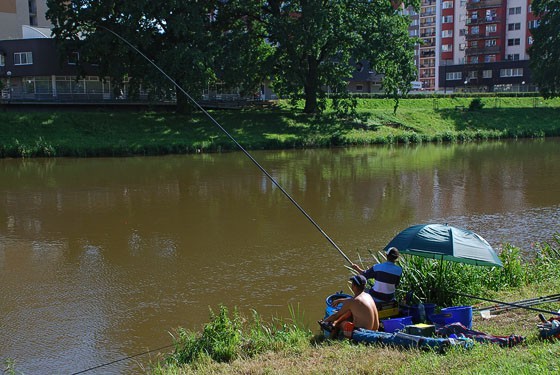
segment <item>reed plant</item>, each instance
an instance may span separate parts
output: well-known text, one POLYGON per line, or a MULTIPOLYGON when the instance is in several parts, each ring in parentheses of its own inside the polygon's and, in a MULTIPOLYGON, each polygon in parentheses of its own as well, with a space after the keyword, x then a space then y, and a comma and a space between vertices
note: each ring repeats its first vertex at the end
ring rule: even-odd
MULTIPOLYGON (((476 296, 488 295, 496 292, 515 289, 534 283, 545 281, 550 278, 560 276, 560 234, 555 234, 551 241, 537 244, 536 256, 532 258, 524 257, 521 249, 507 243, 503 245, 499 255, 504 267, 482 267, 452 262, 405 255, 401 257, 400 263, 403 269, 403 274, 398 289, 398 294, 402 299, 408 292, 413 292, 415 302, 428 302, 435 303, 439 306, 449 306, 459 304, 476 302, 455 294, 452 292, 476 296)), ((374 257, 377 262, 382 254, 374 257)))
POLYGON ((196 333, 179 327, 174 337, 174 351, 166 356, 165 361, 154 366, 154 373, 169 373, 174 368, 179 368, 186 365, 194 368, 207 365, 212 362, 230 362, 238 358, 249 358, 267 352, 296 352, 308 347, 313 333, 305 326, 303 313, 298 304, 297 308, 289 307, 290 319, 273 318, 271 322, 265 322, 255 310, 249 319, 240 316, 235 308, 231 315, 226 307, 221 305, 218 313, 210 312, 210 322, 205 325, 201 333, 196 333))

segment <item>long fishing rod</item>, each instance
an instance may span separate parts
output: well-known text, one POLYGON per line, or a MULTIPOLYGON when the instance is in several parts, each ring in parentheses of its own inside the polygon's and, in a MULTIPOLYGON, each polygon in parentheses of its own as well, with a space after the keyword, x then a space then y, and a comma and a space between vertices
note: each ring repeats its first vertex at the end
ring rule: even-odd
POLYGON ((135 357, 142 356, 153 352, 158 351, 174 346, 174 344, 170 344, 165 346, 139 353, 125 357, 109 362, 105 363, 92 367, 76 372, 75 372, 70 375, 76 375, 85 373, 94 370, 114 364, 122 361, 131 359, 135 357))
POLYGON ((535 308, 513 303, 504 302, 496 300, 479 297, 456 292, 449 292, 449 293, 464 297, 476 299, 510 306, 538 312, 551 314, 553 315, 560 316, 560 312, 555 312, 547 310, 535 308))
POLYGON ((200 110, 246 155, 267 177, 299 210, 316 228, 344 258, 349 264, 353 263, 340 248, 326 233, 319 225, 291 196, 247 150, 216 120, 188 93, 172 78, 156 64, 137 48, 122 36, 110 29, 101 25, 95 25, 109 32, 121 40, 144 58, 160 72, 200 110))
MULTIPOLYGON (((531 306, 551 302, 555 302, 560 301, 560 294, 554 294, 547 296, 543 296, 522 300, 511 302, 517 305, 524 306, 531 306)), ((498 312, 501 311, 505 311, 517 308, 517 307, 500 304, 498 304, 485 308, 478 308, 478 310, 489 310, 498 312)))

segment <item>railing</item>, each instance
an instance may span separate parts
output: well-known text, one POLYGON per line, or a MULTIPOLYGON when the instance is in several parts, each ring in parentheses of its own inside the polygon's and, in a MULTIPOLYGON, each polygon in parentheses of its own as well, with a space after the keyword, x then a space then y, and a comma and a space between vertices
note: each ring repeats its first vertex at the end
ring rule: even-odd
POLYGON ((493 17, 470 18, 466 19, 466 24, 469 25, 478 24, 497 23, 501 22, 501 17, 495 16, 491 16, 493 17))
POLYGON ((469 40, 482 39, 486 39, 499 38, 499 33, 495 32, 493 33, 475 33, 477 34, 469 33, 465 34, 466 39, 469 40))
POLYGON ((466 5, 466 9, 469 10, 484 8, 494 8, 502 6, 503 0, 482 0, 480 1, 469 1, 466 5))
POLYGON ((466 51, 466 55, 470 55, 489 54, 495 54, 500 52, 500 46, 483 46, 485 47, 471 48, 467 48, 466 51))

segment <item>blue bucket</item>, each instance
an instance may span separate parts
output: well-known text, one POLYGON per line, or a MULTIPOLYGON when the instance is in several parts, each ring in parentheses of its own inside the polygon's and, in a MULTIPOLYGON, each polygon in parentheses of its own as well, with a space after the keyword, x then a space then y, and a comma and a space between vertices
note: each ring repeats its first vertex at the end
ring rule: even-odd
POLYGON ((337 293, 327 296, 326 301, 325 318, 331 315, 339 310, 341 306, 341 303, 337 306, 333 306, 332 303, 334 300, 342 298, 352 298, 352 296, 341 292, 337 293))
POLYGON ((456 322, 460 323, 469 329, 473 328, 472 327, 472 306, 457 306, 453 307, 450 307, 442 309, 441 313, 446 315, 450 314, 451 316, 449 318, 445 318, 445 324, 448 324, 456 322))
MULTIPOLYGON (((325 318, 335 313, 340 309, 341 305, 340 303, 338 306, 333 306, 332 303, 334 300, 342 298, 351 298, 353 297, 349 295, 341 292, 337 293, 327 296, 326 301, 325 318)), ((330 333, 326 330, 323 331, 325 337, 329 337, 330 333)))
POLYGON ((412 317, 410 316, 405 316, 407 317, 402 317, 390 319, 382 320, 381 321, 383 324, 384 331, 388 333, 391 333, 402 330, 408 325, 412 325, 412 317))
POLYGON ((432 303, 425 303, 424 306, 426 319, 431 322, 430 318, 435 312, 436 304, 432 303))

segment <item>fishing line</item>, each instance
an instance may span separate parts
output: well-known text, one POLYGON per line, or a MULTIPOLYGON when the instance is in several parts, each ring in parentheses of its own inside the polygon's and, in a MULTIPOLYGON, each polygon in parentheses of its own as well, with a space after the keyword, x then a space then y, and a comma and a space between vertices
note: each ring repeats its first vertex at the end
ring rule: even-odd
POLYGON ((513 303, 509 303, 485 298, 469 295, 461 293, 455 292, 450 291, 449 293, 464 297, 476 299, 485 301, 490 302, 497 303, 509 306, 525 309, 543 313, 547 313, 553 315, 560 316, 560 312, 556 312, 537 308, 534 308, 518 304, 513 303))
POLYGON ((99 27, 109 32, 125 43, 131 48, 139 54, 158 70, 162 74, 179 90, 201 111, 234 143, 267 177, 298 209, 316 228, 343 257, 350 265, 352 262, 340 248, 326 233, 319 225, 291 196, 259 162, 215 119, 190 95, 173 79, 156 64, 137 48, 122 36, 110 29, 101 25, 96 25, 99 27))
POLYGON ((102 364, 89 368, 70 374, 72 375, 76 375, 81 374, 113 364, 136 357, 148 354, 157 351, 168 348, 174 345, 175 344, 171 344, 155 349, 149 350, 145 352, 140 353, 129 356, 116 360, 102 364))

